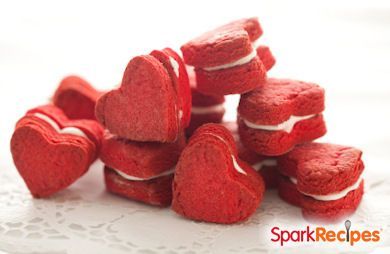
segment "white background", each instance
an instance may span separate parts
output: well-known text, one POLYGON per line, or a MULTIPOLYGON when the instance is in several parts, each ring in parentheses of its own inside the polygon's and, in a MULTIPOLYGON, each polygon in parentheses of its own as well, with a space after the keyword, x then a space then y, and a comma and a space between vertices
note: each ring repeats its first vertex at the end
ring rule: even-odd
MULTIPOLYGON (((322 140, 335 143, 356 146, 363 150, 368 173, 379 176, 390 171, 390 1, 211 1, 10 1, 0 1, 0 170, 14 170, 9 152, 9 141, 15 123, 28 109, 47 102, 61 79, 67 74, 79 74, 101 89, 107 89, 119 83, 127 63, 133 56, 168 46, 177 49, 186 41, 206 30, 238 18, 258 16, 265 33, 260 41, 270 46, 277 60, 276 66, 269 72, 269 76, 298 79, 316 82, 326 89, 327 107, 325 114, 328 126, 328 133, 322 140)), ((226 120, 234 120, 238 96, 228 97, 226 120)))
MULTIPOLYGON (((327 89, 327 107, 326 114, 329 130, 326 140, 358 146, 372 145, 366 153, 389 154, 390 149, 384 145, 390 143, 389 99, 390 95, 390 1, 365 1, 105 1, 0 1, 0 79, 1 149, 6 147, 14 123, 27 109, 45 103, 51 95, 61 78, 68 74, 80 74, 98 88, 109 88, 120 82, 124 68, 132 56, 149 53, 153 49, 169 46, 175 49, 188 40, 206 30, 235 19, 245 17, 258 16, 265 32, 261 40, 271 47, 277 59, 277 64, 269 76, 293 78, 316 82, 327 89)), ((228 119, 234 119, 235 103, 229 103, 228 119)))

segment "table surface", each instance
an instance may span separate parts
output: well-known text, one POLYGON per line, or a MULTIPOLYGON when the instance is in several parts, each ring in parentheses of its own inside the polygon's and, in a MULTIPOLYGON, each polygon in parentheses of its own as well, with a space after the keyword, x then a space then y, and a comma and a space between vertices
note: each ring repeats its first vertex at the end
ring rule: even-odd
MULTIPOLYGON (((0 123, 0 253, 82 253, 86 250, 96 253, 207 253, 308 252, 315 247, 326 253, 347 252, 363 252, 390 253, 390 200, 390 64, 390 5, 384 1, 356 1, 339 4, 334 1, 319 2, 298 1, 293 4, 286 1, 257 1, 255 8, 225 3, 226 11, 217 13, 219 4, 209 1, 206 9, 199 2, 189 11, 172 13, 169 17, 159 11, 168 7, 162 1, 152 3, 147 2, 134 6, 126 2, 116 2, 110 5, 91 2, 54 4, 50 1, 17 1, 1 4, 7 8, 0 8, 0 113, 2 117, 0 123), (176 49, 184 42, 202 31, 235 18, 255 15, 260 17, 265 32, 263 42, 270 45, 278 62, 268 76, 296 78, 320 83, 326 90, 326 119, 329 132, 320 141, 356 146, 364 151, 366 193, 358 210, 350 219, 355 227, 361 229, 381 229, 383 238, 379 244, 360 244, 356 247, 335 244, 315 245, 293 245, 280 248, 270 242, 270 227, 300 228, 309 224, 301 217, 300 210, 281 201, 275 191, 268 191, 260 208, 247 222, 228 226, 194 222, 181 218, 168 209, 154 208, 108 194, 104 188, 101 162, 96 162, 88 173, 67 189, 49 199, 43 200, 32 199, 13 165, 9 149, 9 142, 15 122, 30 108, 47 102, 61 78, 70 73, 81 74, 102 90, 119 83, 124 67, 132 56, 169 45, 176 49)), ((225 105, 228 110, 224 120, 234 120, 238 96, 229 96, 225 105)), ((187 10, 178 0, 169 7, 187 10)), ((337 229, 344 225, 331 225, 337 229)))

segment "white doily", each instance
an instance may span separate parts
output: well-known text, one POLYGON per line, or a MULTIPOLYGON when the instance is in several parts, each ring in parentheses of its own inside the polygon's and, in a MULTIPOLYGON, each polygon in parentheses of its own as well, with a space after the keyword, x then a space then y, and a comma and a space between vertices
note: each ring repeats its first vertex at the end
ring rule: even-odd
MULTIPOLYGON (((262 204, 255 215, 247 222, 231 226, 194 222, 179 217, 171 210, 152 207, 127 200, 107 193, 104 188, 101 163, 97 162, 85 176, 66 190, 49 199, 33 199, 28 192, 14 168, 2 169, 0 173, 0 250, 12 253, 157 253, 229 253, 240 252, 251 253, 284 251, 302 253, 302 249, 292 245, 281 248, 270 240, 270 229, 275 226, 295 228, 299 228, 310 224, 301 217, 300 210, 281 201, 275 191, 268 191, 262 204)), ((322 252, 328 253, 351 251, 363 252, 390 245, 386 235, 390 228, 390 206, 387 201, 390 191, 390 174, 366 174, 366 194, 357 212, 350 219, 356 229, 372 228, 381 229, 382 242, 375 244, 363 244, 353 247, 332 244, 312 246, 324 248, 322 252)), ((333 227, 342 228, 341 224, 333 227)))

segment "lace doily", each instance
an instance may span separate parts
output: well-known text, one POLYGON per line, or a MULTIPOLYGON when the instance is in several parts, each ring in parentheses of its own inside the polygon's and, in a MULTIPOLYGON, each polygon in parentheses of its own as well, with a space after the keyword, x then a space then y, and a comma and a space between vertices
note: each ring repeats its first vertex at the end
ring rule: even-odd
MULTIPOLYGON (((268 191, 264 200, 257 212, 249 221, 236 225, 220 225, 190 221, 177 216, 172 210, 152 207, 127 200, 107 193, 104 188, 101 163, 97 162, 85 176, 66 190, 49 199, 33 199, 30 195, 14 168, 1 169, 0 177, 0 250, 12 253, 147 253, 224 253, 243 252, 248 253, 288 251, 290 253, 302 253, 300 246, 288 246, 280 249, 278 245, 270 242, 270 229, 275 226, 298 228, 309 224, 301 216, 300 209, 289 205, 279 199, 275 191, 268 191)), ((350 219, 354 226, 361 228, 381 228, 383 237, 379 244, 360 244, 357 248, 347 247, 348 251, 366 252, 390 245, 385 236, 390 227, 390 205, 387 201, 390 190, 390 174, 366 174, 366 194, 357 212, 350 219)), ((347 251, 345 246, 332 245, 316 246, 323 248, 323 252, 347 251)))

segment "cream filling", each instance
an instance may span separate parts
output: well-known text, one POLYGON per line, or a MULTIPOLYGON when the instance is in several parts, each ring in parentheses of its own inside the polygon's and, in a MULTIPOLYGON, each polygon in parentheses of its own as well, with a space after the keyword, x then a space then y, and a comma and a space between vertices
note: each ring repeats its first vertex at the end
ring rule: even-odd
POLYGON ((293 177, 289 177, 290 181, 294 184, 297 184, 297 179, 293 177))
POLYGON ((231 155, 234 168, 235 168, 235 170, 242 174, 246 175, 247 173, 241 168, 237 162, 235 157, 232 155, 231 155))
POLYGON ((208 71, 215 71, 217 70, 230 68, 248 63, 257 56, 257 52, 256 49, 253 48, 251 52, 246 56, 239 59, 233 62, 217 66, 211 67, 206 67, 202 68, 203 70, 208 71))
POLYGON ((194 114, 206 114, 223 112, 224 108, 223 104, 217 104, 219 105, 215 105, 206 107, 193 107, 191 108, 191 112, 194 114))
POLYGON ((252 165, 253 168, 257 171, 259 171, 262 167, 267 166, 277 166, 277 160, 273 159, 266 159, 262 161, 252 165))
POLYGON ((179 121, 182 119, 183 115, 183 111, 181 110, 180 109, 178 115, 179 121))
MULTIPOLYGON (((350 192, 355 190, 358 189, 359 186, 362 180, 363 180, 361 175, 356 182, 352 185, 338 192, 335 192, 330 194, 322 195, 318 195, 301 192, 302 194, 313 198, 317 200, 324 201, 331 201, 340 199, 344 197, 350 192)), ((293 177, 290 177, 290 181, 295 184, 297 184, 297 179, 293 177)))
MULTIPOLYGON (((177 125, 178 129, 180 129, 181 121, 183 116, 183 112, 182 109, 179 109, 179 111, 177 105, 175 105, 176 117, 177 121, 177 125)), ((176 139, 174 140, 177 140, 178 136, 179 135, 176 135, 176 139)))
POLYGON ((175 169, 175 167, 174 167, 170 169, 161 173, 150 177, 144 178, 137 177, 126 174, 118 170, 114 169, 111 170, 113 170, 117 173, 122 177, 128 180, 133 181, 146 181, 154 179, 165 176, 169 175, 174 173, 175 169))
POLYGON ((294 126, 297 122, 315 117, 318 114, 311 114, 313 115, 300 116, 296 116, 292 115, 289 119, 279 124, 275 125, 261 125, 253 123, 245 119, 243 119, 244 122, 246 126, 253 129, 257 129, 271 131, 285 131, 289 133, 293 130, 294 126))
POLYGON ((169 56, 169 60, 172 67, 177 77, 179 77, 179 65, 178 63, 173 57, 169 56))
MULTIPOLYGON (((242 174, 247 175, 247 173, 241 168, 237 162, 236 157, 235 159, 234 155, 231 155, 233 166, 236 171, 242 174)), ((211 133, 207 133, 210 135, 216 137, 222 141, 228 146, 228 145, 225 140, 221 137, 217 135, 211 133)))
POLYGON ((251 43, 253 48, 256 49, 258 49, 256 48, 260 45, 259 40, 261 38, 254 40, 256 41, 252 41, 252 43, 251 43))
POLYGON ((59 126, 55 121, 48 116, 41 113, 34 113, 33 115, 41 119, 50 125, 57 133, 62 134, 69 134, 78 136, 83 137, 88 139, 87 135, 81 130, 75 127, 66 127, 62 129, 59 126))

